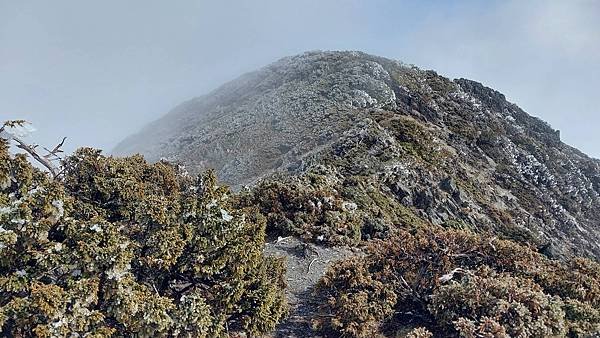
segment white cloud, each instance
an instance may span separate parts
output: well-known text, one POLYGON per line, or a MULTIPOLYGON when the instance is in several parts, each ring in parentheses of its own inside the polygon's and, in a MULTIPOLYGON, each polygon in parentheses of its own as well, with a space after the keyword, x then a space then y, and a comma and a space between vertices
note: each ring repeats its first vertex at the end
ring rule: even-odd
POLYGON ((527 21, 527 25, 530 30, 530 38, 539 45, 570 57, 598 57, 600 50, 600 26, 598 22, 600 10, 600 1, 591 1, 571 0, 569 1, 538 1, 531 10, 532 16, 527 21))

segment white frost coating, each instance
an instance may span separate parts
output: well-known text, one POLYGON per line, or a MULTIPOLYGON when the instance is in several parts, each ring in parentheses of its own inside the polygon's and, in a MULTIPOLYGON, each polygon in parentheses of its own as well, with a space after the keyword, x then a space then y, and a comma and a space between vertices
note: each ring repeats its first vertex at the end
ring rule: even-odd
POLYGON ((457 273, 461 273, 465 271, 461 268, 456 268, 454 269, 448 273, 438 278, 439 282, 441 283, 445 283, 453 279, 455 274, 457 273))
POLYGON ((46 190, 42 187, 36 187, 32 189, 28 192, 28 196, 29 194, 30 196, 35 194, 39 192, 43 192, 46 190))
POLYGON ((374 98, 369 95, 366 91, 362 90, 355 90, 350 94, 354 94, 350 100, 349 104, 350 106, 354 106, 362 108, 368 107, 377 104, 377 99, 374 98))
POLYGON ((187 212, 183 214, 183 217, 186 218, 190 217, 194 217, 198 214, 196 212, 192 211, 191 212, 187 212))
POLYGON ((15 137, 22 138, 26 137, 37 130, 30 123, 26 122, 19 125, 11 126, 5 126, 3 131, 0 133, 0 137, 7 139, 12 139, 15 137))
POLYGON ((344 210, 349 211, 353 211, 357 209, 357 204, 352 202, 344 202, 342 206, 344 210))
POLYGON ((98 224, 92 224, 94 225, 90 226, 90 230, 94 231, 99 233, 102 232, 102 227, 98 224))
POLYGON ((106 272, 107 277, 110 279, 119 280, 127 274, 131 267, 128 263, 124 268, 120 269, 114 267, 110 270, 106 272))
POLYGON ((0 207, 0 216, 6 214, 10 213, 12 209, 9 207, 0 207))
POLYGON ((231 221, 233 218, 226 210, 222 209, 220 209, 221 215, 223 220, 227 222, 231 221))
POLYGON ((65 325, 67 323, 62 319, 61 319, 57 321, 52 323, 51 325, 55 328, 59 328, 65 325))
POLYGON ((20 218, 14 218, 16 219, 11 219, 11 223, 19 225, 23 225, 25 224, 25 220, 20 218))
POLYGON ((58 213, 57 215, 58 217, 62 217, 64 214, 64 204, 62 200, 54 200, 52 203, 52 205, 56 208, 58 213))
POLYGON ((468 93, 459 88, 460 89, 455 92, 453 92, 448 95, 451 97, 458 98, 463 100, 471 104, 476 110, 480 110, 483 105, 482 105, 481 101, 476 98, 468 93))

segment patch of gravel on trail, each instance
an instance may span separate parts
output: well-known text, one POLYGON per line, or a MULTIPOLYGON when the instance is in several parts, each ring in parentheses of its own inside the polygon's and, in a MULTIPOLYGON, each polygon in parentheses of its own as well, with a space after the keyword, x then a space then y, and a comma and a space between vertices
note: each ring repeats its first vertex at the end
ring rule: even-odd
POLYGON ((287 237, 265 244, 265 254, 275 256, 284 256, 287 260, 287 266, 286 279, 287 283, 286 296, 290 309, 288 317, 279 325, 270 337, 318 337, 311 329, 311 319, 316 312, 319 304, 313 295, 314 288, 329 266, 338 261, 358 254, 358 250, 340 247, 326 247, 304 242, 296 237, 287 237))

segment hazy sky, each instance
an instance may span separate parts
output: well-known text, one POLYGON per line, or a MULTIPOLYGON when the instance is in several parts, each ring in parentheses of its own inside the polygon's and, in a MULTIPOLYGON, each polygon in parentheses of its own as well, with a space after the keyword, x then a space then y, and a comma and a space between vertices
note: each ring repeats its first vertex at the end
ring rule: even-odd
POLYGON ((138 0, 66 1, 0 0, 0 119, 23 118, 30 120, 38 130, 31 139, 45 145, 51 145, 66 135, 69 150, 84 145, 110 149, 123 138, 186 99, 206 93, 226 81, 285 56, 309 50, 360 50, 432 69, 445 76, 471 78, 499 90, 531 114, 542 118, 561 131, 563 140, 600 159, 600 0, 423 1, 366 1, 287 1, 283 0, 263 1, 160 1, 138 0))

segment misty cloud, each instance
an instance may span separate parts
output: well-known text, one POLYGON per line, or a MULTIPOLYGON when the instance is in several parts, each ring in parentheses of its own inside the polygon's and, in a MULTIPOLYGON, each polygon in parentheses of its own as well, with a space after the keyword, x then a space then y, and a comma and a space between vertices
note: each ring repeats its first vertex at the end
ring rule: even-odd
POLYGON ((62 1, 0 1, 0 118, 27 118, 38 128, 33 140, 45 144, 55 143, 62 136, 69 136, 68 149, 86 145, 109 149, 126 136, 185 100, 205 93, 226 81, 284 56, 316 49, 341 49, 360 50, 433 69, 446 76, 472 78, 501 91, 531 114, 541 117, 562 131, 564 141, 600 158, 596 93, 600 84, 600 3, 596 1, 383 1, 176 1, 104 1, 100 2, 62 1))

